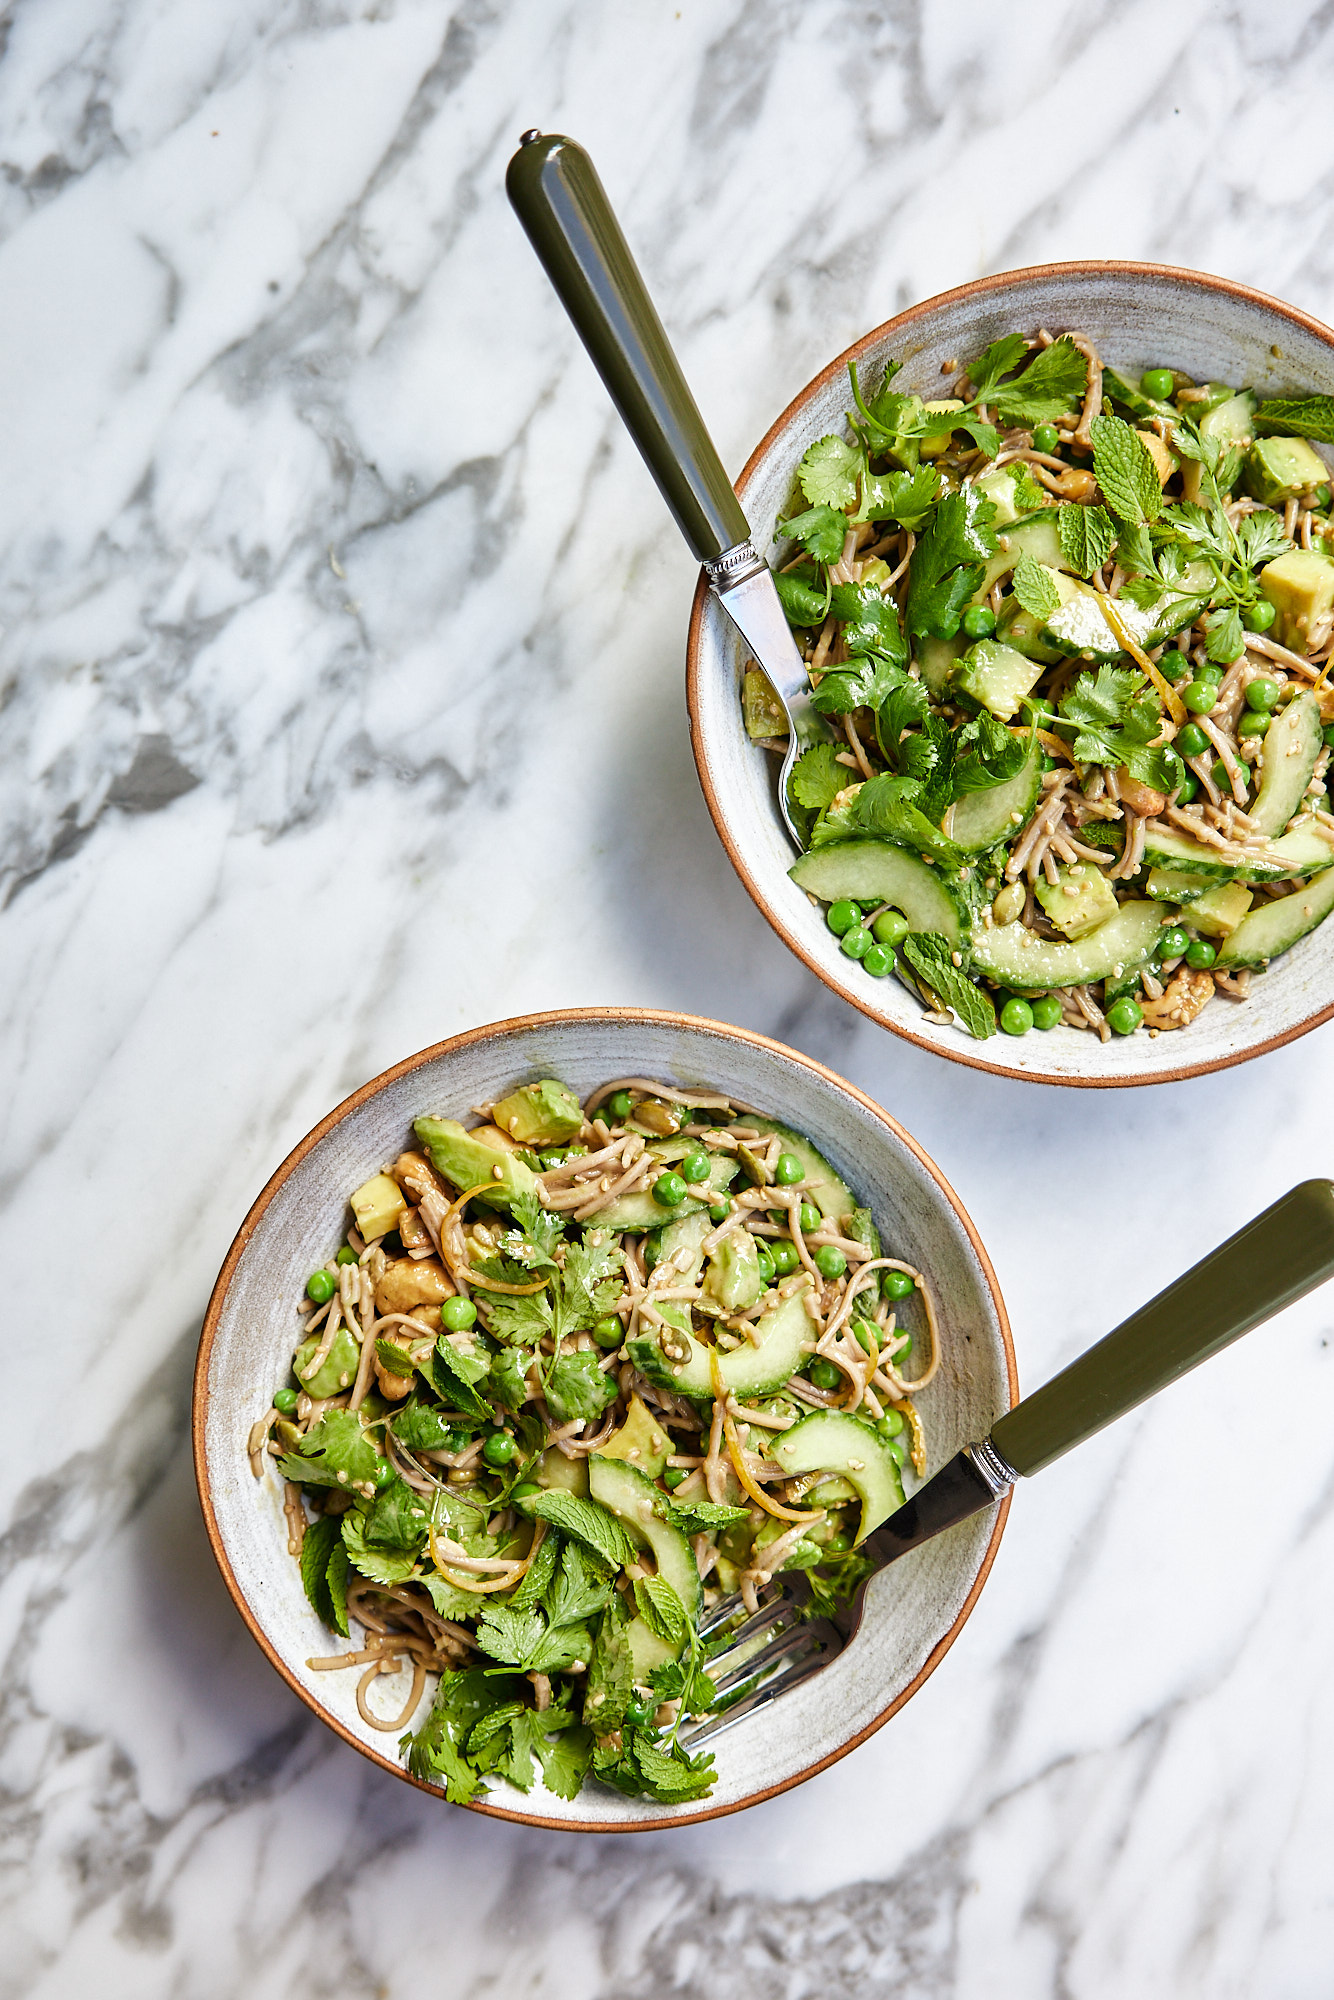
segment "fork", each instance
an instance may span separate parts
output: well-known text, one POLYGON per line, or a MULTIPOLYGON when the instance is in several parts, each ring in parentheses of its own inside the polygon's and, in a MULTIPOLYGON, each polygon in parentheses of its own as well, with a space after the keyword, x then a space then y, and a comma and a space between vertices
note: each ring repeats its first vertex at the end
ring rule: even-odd
POLYGON ((757 1594, 758 1610, 749 1614, 738 1595, 727 1596, 710 1609, 699 1630, 714 1654, 709 1670, 719 1696, 705 1716, 679 1732, 692 1751, 821 1672, 857 1636, 873 1576, 932 1537, 999 1503, 1018 1479, 1034 1474, 1334 1275, 1334 1182, 1314 1178, 1299 1184, 1049 1381, 998 1419, 985 1439, 964 1447, 859 1545, 876 1566, 852 1597, 831 1616, 810 1617, 811 1587, 803 1571, 781 1572, 757 1594))

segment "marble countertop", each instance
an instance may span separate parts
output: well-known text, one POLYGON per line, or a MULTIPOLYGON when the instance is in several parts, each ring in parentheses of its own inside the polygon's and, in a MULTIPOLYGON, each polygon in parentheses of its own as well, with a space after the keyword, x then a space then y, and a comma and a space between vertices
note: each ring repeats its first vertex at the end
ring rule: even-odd
POLYGON ((1143 1092, 1048 1091, 967 1072, 888 1038, 830 996, 780 947, 731 874, 697 791, 683 717, 682 645, 694 571, 502 198, 503 164, 524 126, 567 129, 593 150, 730 468, 827 357, 909 302, 984 272, 1047 258, 1128 254, 1207 267, 1334 315, 1326 226, 1334 179, 1334 28, 1316 5, 853 5, 847 0, 543 6, 536 0, 16 1, 0 59, 0 600, 7 1262, 17 1277, 1 1496, 0 1991, 32 2000, 530 1994, 534 2000, 733 2000, 1317 1996, 1332 1963, 1334 1296, 1316 1297, 1018 1494, 995 1572, 961 1641, 910 1707, 856 1755, 803 1788, 730 1821, 606 1844, 504 1826, 447 1807, 374 1770, 315 1723, 268 1667, 225 1597, 200 1526, 185 1436, 190 1370, 211 1279, 248 1204, 287 1149, 341 1096, 402 1055, 486 1019, 581 1002, 663 1005, 734 1019, 822 1057, 889 1107, 943 1164, 991 1248, 1032 1386, 1296 1179, 1332 1169, 1330 1030, 1230 1074, 1143 1092))

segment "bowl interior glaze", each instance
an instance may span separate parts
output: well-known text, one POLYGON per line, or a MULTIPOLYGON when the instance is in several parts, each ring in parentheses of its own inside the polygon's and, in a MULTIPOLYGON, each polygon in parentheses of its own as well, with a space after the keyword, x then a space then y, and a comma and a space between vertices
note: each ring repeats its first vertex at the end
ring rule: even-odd
MULTIPOLYGON (((822 1067, 781 1046, 715 1023, 664 1014, 580 1011, 505 1023, 455 1038, 396 1066, 340 1106, 283 1163, 249 1214, 222 1269, 205 1321, 195 1381, 194 1430, 197 1475, 210 1538, 225 1580, 256 1639, 302 1700, 352 1744, 402 1778, 395 1737, 370 1730, 354 1704, 357 1673, 313 1673, 305 1661, 338 1648, 307 1605, 286 1541, 280 1484, 271 1473, 257 1485, 245 1457, 248 1430, 289 1368, 304 1280, 342 1241, 347 1193, 400 1152, 421 1112, 458 1116, 537 1075, 561 1076, 583 1095, 609 1077, 640 1074, 686 1086, 717 1085, 757 1108, 768 1108, 810 1135, 873 1210, 887 1245, 933 1278, 943 1329, 943 1366, 923 1401, 933 1469, 986 1430, 1017 1395, 1008 1326, 990 1265, 958 1200, 920 1149, 882 1110, 822 1067)), ((668 1825, 727 1813, 800 1781, 851 1749, 906 1700, 944 1654, 973 1606, 1003 1527, 1003 1510, 963 1524, 874 1581, 858 1640, 825 1673, 719 1739, 715 1795, 691 1807, 665 1808, 590 1785, 570 1804, 538 1789, 526 1796, 504 1785, 480 1809, 544 1825, 609 1830, 668 1825)), ((406 1677, 386 1682, 378 1706, 391 1715, 406 1693, 406 1677)))
MULTIPOLYGON (((846 365, 856 361, 865 392, 875 388, 890 357, 903 363, 894 386, 929 397, 938 393, 943 362, 974 355, 1010 330, 1079 330, 1090 336, 1106 361, 1133 379, 1153 364, 1175 364, 1197 377, 1251 385, 1266 396, 1334 391, 1334 333, 1294 308, 1220 278, 1148 264, 1056 264, 1006 273, 928 300, 879 327, 829 365, 792 402, 762 441, 736 484, 759 551, 771 550, 775 521, 788 512, 795 467, 812 441, 842 429, 851 402, 846 365)), ((1068 1027, 976 1042, 956 1026, 932 1026, 897 979, 874 980, 842 953, 817 910, 787 877, 793 853, 776 805, 776 757, 748 743, 740 722, 739 677, 748 655, 735 629, 702 582, 693 606, 688 647, 688 701, 696 766, 714 822, 742 882, 780 936, 828 986, 887 1029, 951 1059, 996 1073, 1051 1083, 1116 1086, 1169 1080, 1223 1068, 1286 1042, 1334 1015, 1334 926, 1320 928, 1254 981, 1244 1005, 1217 998, 1187 1030, 1100 1042, 1068 1027)))

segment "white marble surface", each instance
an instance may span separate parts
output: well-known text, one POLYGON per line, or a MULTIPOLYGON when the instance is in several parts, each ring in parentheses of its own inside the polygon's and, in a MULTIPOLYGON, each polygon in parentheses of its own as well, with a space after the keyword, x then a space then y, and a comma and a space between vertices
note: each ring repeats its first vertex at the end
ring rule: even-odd
POLYGON ((1330 1031, 1230 1075, 1128 1095, 1045 1091, 970 1074, 881 1036, 789 962, 732 878, 696 789, 682 717, 682 646, 692 569, 502 200, 503 163, 523 126, 567 129, 594 150, 730 466, 821 362, 898 306, 979 273, 1045 257, 1122 254, 1204 265, 1333 314, 1334 28, 1315 4, 904 4, 481 0, 14 0, 0 64, 0 730, 9 900, 3 912, 9 1395, 1 1473, 0 1992, 36 1997, 529 1995, 535 2000, 804 2000, 809 1996, 1311 2000, 1330 1991, 1334 1512, 1334 1297, 1314 1299, 1019 1495, 994 1577, 955 1652, 905 1713, 853 1758, 795 1794, 717 1825, 606 1845, 506 1828, 446 1807, 372 1770, 312 1721, 265 1665, 223 1594, 199 1524, 184 1437, 189 1368, 210 1280, 248 1202, 289 1146, 342 1094, 399 1056, 466 1025, 536 1007, 599 1001, 671 1005, 740 1020, 824 1057, 894 1110, 952 1176, 990 1246, 1015 1319, 1022 1379, 1032 1385, 1293 1180, 1332 1168, 1330 1031))

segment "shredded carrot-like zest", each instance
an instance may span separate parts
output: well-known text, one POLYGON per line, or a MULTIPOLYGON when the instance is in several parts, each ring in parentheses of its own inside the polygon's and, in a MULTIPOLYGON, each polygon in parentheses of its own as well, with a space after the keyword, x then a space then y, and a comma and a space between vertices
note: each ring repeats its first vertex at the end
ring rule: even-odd
POLYGON ((428 1529, 428 1543, 432 1560, 439 1574, 453 1586, 471 1594, 484 1595, 511 1588, 518 1583, 532 1562, 545 1536, 546 1523, 539 1519, 528 1553, 510 1572, 493 1580, 483 1581, 462 1574, 449 1566, 449 1557, 438 1549, 434 1523, 428 1529))
POLYGON ((911 1398, 905 1397, 895 1402, 893 1406, 907 1421, 911 1436, 910 1452, 912 1464, 918 1477, 926 1477, 926 1450, 924 1429, 918 1412, 911 1398))
POLYGON ((809 1511, 793 1510, 771 1499, 755 1481, 746 1467, 735 1424, 727 1407, 727 1392, 722 1381, 718 1355, 716 1349, 710 1351, 710 1367, 714 1396, 722 1411, 724 1433, 732 1466, 741 1485, 753 1502, 776 1518, 805 1524, 823 1518, 823 1510, 809 1511))
POLYGON ((463 1278, 468 1285, 512 1295, 529 1295, 545 1288, 550 1280, 545 1277, 532 1284, 520 1285, 498 1280, 478 1273, 467 1259, 456 1259, 447 1246, 447 1234, 469 1200, 483 1193, 495 1191, 495 1181, 489 1181, 465 1190, 447 1210, 440 1223, 440 1243, 441 1253, 453 1276, 463 1278))
POLYGON ((1105 618, 1118 642, 1148 677, 1159 693, 1174 723, 1179 727, 1187 720, 1187 712, 1181 698, 1129 632, 1115 600, 1109 596, 1099 597, 1099 604, 1105 618))

